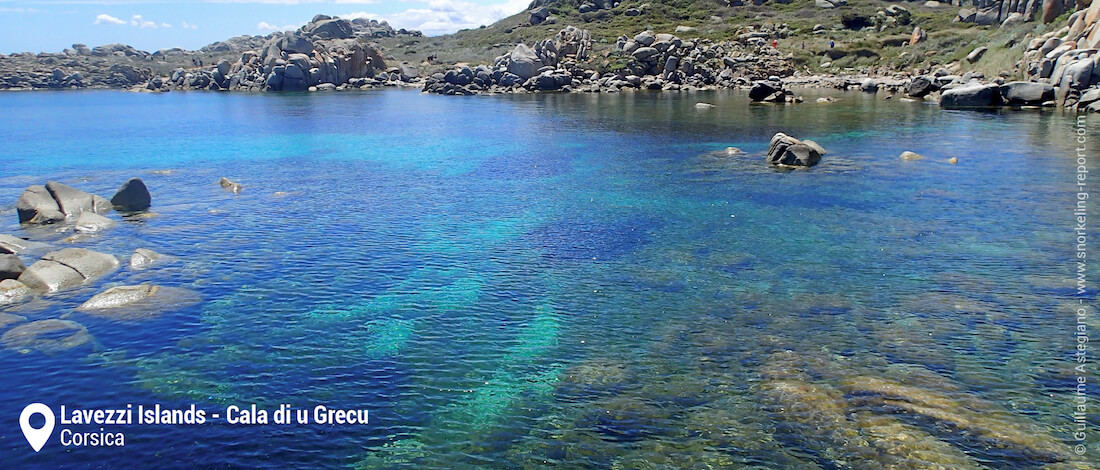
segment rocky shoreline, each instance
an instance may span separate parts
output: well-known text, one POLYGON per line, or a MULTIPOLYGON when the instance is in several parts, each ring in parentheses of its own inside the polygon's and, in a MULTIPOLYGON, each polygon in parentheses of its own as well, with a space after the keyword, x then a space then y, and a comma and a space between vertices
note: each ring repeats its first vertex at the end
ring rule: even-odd
MULTIPOLYGON (((387 56, 370 38, 421 35, 416 31, 394 30, 386 24, 363 19, 351 20, 320 15, 296 31, 253 37, 240 37, 208 47, 223 52, 223 57, 209 66, 189 67, 177 66, 161 73, 134 64, 189 56, 185 51, 159 51, 153 55, 118 44, 90 49, 79 44, 61 54, 38 54, 38 65, 65 65, 46 73, 0 76, 0 89, 119 88, 148 92, 193 90, 271 92, 364 90, 383 87, 416 87, 427 93, 449 95, 564 92, 611 93, 634 91, 682 91, 728 89, 747 89, 753 102, 800 103, 788 87, 818 87, 879 93, 884 97, 936 101, 944 108, 983 108, 1003 106, 1052 107, 1100 112, 1100 58, 1096 46, 1100 39, 1100 1, 1070 14, 1065 27, 1031 38, 1019 63, 1024 80, 1011 80, 1009 71, 990 78, 979 72, 961 72, 957 62, 932 69, 870 73, 811 73, 774 45, 791 34, 789 25, 768 22, 723 41, 678 36, 695 28, 677 27, 677 34, 648 31, 617 38, 609 50, 599 52, 590 31, 568 25, 553 36, 529 46, 521 42, 486 65, 459 64, 442 70, 430 63, 414 64, 387 56), (594 65, 596 54, 604 58, 605 71, 594 65), (127 63, 111 63, 111 59, 126 59, 127 63), (424 69, 440 70, 422 75, 424 69), (88 72, 73 69, 88 66, 88 72)), ((885 26, 909 23, 910 11, 899 5, 890 5, 874 23, 885 26)), ((928 32, 917 26, 908 40, 911 46, 927 40, 928 32)), ((966 56, 966 61, 979 61, 987 48, 977 47, 966 56)), ((1027 17, 1015 10, 1005 13, 1005 23, 1027 17)), ((13 56, 0 57, 0 69, 8 68, 13 56)), ((813 33, 824 32, 824 27, 816 25, 813 33)), ((961 13, 957 21, 972 21, 961 13)), ((978 15, 991 15, 989 7, 978 15)))

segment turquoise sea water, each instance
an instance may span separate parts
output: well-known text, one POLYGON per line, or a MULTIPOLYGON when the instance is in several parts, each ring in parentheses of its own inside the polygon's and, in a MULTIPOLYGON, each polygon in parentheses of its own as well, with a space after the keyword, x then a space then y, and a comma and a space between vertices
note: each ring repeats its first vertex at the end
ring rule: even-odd
POLYGON ((134 248, 146 246, 175 259, 137 273, 125 268, 92 285, 0 309, 33 320, 62 317, 86 325, 95 344, 63 352, 0 350, 0 454, 14 467, 261 468, 932 468, 1036 468, 1056 462, 1084 468, 1071 449, 1075 294, 1072 232, 1075 120, 1050 111, 960 112, 848 93, 832 104, 809 102, 790 107, 750 106, 742 93, 439 97, 402 90, 348 94, 268 95, 185 93, 154 95, 109 92, 0 94, 0 231, 65 246, 70 233, 18 227, 14 203, 25 186, 56 180, 109 197, 126 178, 140 176, 152 190, 155 216, 126 220, 113 230, 75 243, 127 259, 134 248), (223 410, 228 404, 369 409, 366 426, 127 426, 124 448, 64 448, 55 435, 39 454, 32 453, 14 423, 24 405, 34 402, 89 408, 143 404, 223 410), (204 300, 135 322, 77 312, 75 307, 108 286, 147 282, 194 289, 204 300), (762 154, 775 131, 815 140, 830 151, 820 165, 808 171, 777 171, 764 165, 762 154), (224 175, 245 185, 237 196, 215 184, 224 175), (921 161, 900 161, 905 149, 926 155, 921 161))

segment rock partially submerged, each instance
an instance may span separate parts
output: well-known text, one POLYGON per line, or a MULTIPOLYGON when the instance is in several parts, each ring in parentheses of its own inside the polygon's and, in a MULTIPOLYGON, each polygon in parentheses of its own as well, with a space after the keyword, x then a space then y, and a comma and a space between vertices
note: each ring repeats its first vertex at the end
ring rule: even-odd
POLYGON ((224 177, 219 180, 219 185, 223 188, 235 194, 239 194, 243 189, 243 185, 224 177))
POLYGON ((992 107, 1001 105, 1002 101, 999 86, 994 84, 977 84, 954 88, 944 91, 941 96, 940 102, 940 106, 944 108, 969 108, 992 107))
POLYGON ((800 140, 782 133, 777 133, 771 140, 766 158, 767 162, 774 165, 804 167, 815 166, 826 152, 821 146, 810 140, 800 140))
POLYGON ((73 321, 54 319, 48 319, 29 323, 17 326, 0 336, 0 342, 5 348, 25 353, 35 351, 49 354, 62 352, 78 347, 92 344, 93 338, 84 326, 73 321))
POLYGON ((104 231, 116 225, 116 222, 113 220, 98 214, 89 212, 84 212, 77 218, 75 226, 75 231, 79 233, 92 233, 104 231))
POLYGON ((30 251, 43 250, 49 249, 49 245, 42 243, 25 240, 20 238, 5 234, 0 234, 0 254, 18 254, 30 251))
POLYGON ((119 265, 118 259, 111 255, 81 248, 66 248, 55 252, 48 253, 24 271, 18 280, 33 290, 49 292, 53 292, 81 285, 86 281, 100 277, 114 271, 119 265))
POLYGON ((0 282, 0 305, 17 302, 31 295, 31 290, 21 282, 10 279, 6 279, 0 282))
POLYGON ((49 181, 45 186, 33 185, 27 188, 20 197, 16 205, 20 223, 41 224, 47 224, 59 222, 70 216, 78 215, 84 212, 105 213, 111 209, 111 204, 106 199, 57 182, 49 181))
POLYGON ((136 212, 148 209, 151 205, 151 196, 144 182, 139 178, 132 178, 122 185, 110 201, 116 210, 122 212, 136 212))
POLYGON ((111 204, 106 199, 61 183, 50 181, 46 183, 45 187, 59 207, 61 212, 68 216, 78 215, 84 212, 105 213, 111 210, 111 204))
POLYGON ((1004 84, 1000 87, 1000 91, 1007 105, 1025 105, 1036 106, 1041 105, 1046 102, 1055 100, 1055 88, 1050 84, 1035 82, 1016 81, 1004 84))
POLYGON ((108 317, 121 320, 136 320, 154 316, 162 312, 177 309, 198 303, 201 299, 196 291, 175 287, 166 287, 146 284, 131 286, 116 286, 98 294, 79 306, 77 310, 84 311, 94 315, 108 317))
POLYGON ((165 259, 165 256, 152 250, 142 248, 138 248, 131 256, 129 264, 132 270, 140 270, 145 269, 152 265, 165 259))
POLYGON ((17 279, 25 271, 26 267, 16 254, 0 254, 0 280, 17 279))
POLYGON ((749 92, 749 97, 752 102, 763 102, 784 103, 794 101, 792 94, 783 87, 782 83, 778 80, 762 80, 754 82, 749 92))
POLYGON ((25 189, 17 202, 16 207, 20 223, 47 224, 58 222, 65 219, 65 215, 45 187, 40 185, 34 185, 25 189))

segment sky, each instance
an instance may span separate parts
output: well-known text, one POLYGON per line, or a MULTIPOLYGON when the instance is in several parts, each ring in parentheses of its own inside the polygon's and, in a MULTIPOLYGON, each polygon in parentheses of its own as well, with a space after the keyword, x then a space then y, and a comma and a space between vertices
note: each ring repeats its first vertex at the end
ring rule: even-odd
POLYGON ((90 46, 121 42, 148 51, 178 47, 194 50, 216 41, 240 35, 266 35, 276 30, 296 29, 320 13, 349 18, 361 17, 388 21, 392 27, 419 30, 431 36, 487 25, 525 9, 531 0, 191 0, 0 0, 0 53, 29 52, 58 52, 78 42, 90 46))

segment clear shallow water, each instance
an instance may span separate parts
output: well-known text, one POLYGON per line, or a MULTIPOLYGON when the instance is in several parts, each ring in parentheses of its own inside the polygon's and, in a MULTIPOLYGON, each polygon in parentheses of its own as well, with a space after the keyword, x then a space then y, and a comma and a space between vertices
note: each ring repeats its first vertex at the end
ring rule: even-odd
POLYGON ((141 403, 216 410, 229 404, 370 409, 369 426, 129 427, 124 449, 62 448, 54 438, 39 455, 32 454, 14 424, 0 426, 0 450, 18 467, 193 467, 538 468, 548 466, 613 468, 928 468, 935 461, 947 467, 1034 468, 1069 455, 1073 287, 1070 283, 1073 121, 1060 114, 945 112, 930 106, 845 94, 839 103, 779 107, 751 107, 740 93, 443 97, 385 90, 371 93, 284 96, 211 94, 42 93, 0 95, 4 165, 0 169, 0 230, 58 244, 69 234, 18 228, 13 204, 25 186, 53 179, 108 196, 128 177, 141 176, 153 191, 155 217, 133 220, 79 245, 126 257, 138 246, 175 256, 175 261, 141 273, 123 269, 96 284, 1 310, 35 320, 65 316, 88 327, 96 346, 51 355, 1 350, 0 415, 14 418, 28 402, 99 408, 141 403), (140 321, 119 321, 73 311, 105 286, 142 282, 195 289, 204 301, 140 321), (776 131, 818 141, 831 153, 812 171, 769 170, 760 154, 776 131), (235 197, 215 184, 222 175, 242 182, 246 191, 235 197), (898 161, 903 149, 927 155, 921 162, 898 161), (698 100, 718 105, 696 111, 698 100), (728 156, 729 145, 748 153, 728 156))

